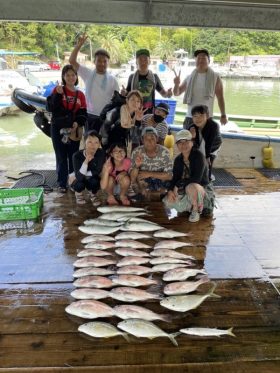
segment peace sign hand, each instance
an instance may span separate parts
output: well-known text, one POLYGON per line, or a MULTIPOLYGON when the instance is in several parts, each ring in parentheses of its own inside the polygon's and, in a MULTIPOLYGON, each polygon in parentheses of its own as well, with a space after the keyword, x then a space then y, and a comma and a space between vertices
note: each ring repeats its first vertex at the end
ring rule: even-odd
POLYGON ((175 85, 179 85, 180 83, 180 79, 181 71, 180 69, 178 74, 177 74, 175 69, 173 69, 174 75, 175 75, 174 82, 175 85))
POLYGON ((59 94, 63 94, 63 88, 62 84, 58 84, 56 87, 56 92, 59 94))
POLYGON ((88 39, 88 35, 85 33, 84 33, 80 36, 79 36, 77 44, 79 47, 80 49, 84 44, 87 39, 88 39))

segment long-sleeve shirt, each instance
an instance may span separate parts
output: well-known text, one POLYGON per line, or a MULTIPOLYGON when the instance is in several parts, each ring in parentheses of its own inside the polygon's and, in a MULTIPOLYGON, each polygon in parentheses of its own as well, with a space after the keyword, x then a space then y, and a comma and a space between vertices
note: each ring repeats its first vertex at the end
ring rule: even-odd
POLYGON ((84 154, 84 150, 81 150, 77 152, 73 155, 73 166, 75 174, 76 179, 79 181, 83 181, 87 178, 91 177, 98 178, 101 172, 106 159, 105 153, 102 149, 98 149, 95 154, 93 159, 88 163, 87 168, 84 162, 86 158, 84 154))

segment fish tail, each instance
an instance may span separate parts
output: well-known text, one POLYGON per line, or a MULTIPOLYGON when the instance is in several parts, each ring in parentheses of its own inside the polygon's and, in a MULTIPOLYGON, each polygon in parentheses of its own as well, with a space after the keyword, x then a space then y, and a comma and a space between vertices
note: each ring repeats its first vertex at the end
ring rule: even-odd
POLYGON ((227 334, 233 337, 237 337, 236 336, 233 332, 233 327, 231 327, 231 328, 227 330, 227 334))
POLYGON ((180 334, 182 333, 179 332, 175 332, 177 333, 168 334, 169 339, 170 339, 173 344, 174 345, 178 347, 178 343, 175 338, 180 334))
POLYGON ((127 333, 122 333, 123 338, 128 342, 130 343, 131 341, 127 333))
POLYGON ((221 298, 221 296, 217 294, 214 293, 215 290, 217 286, 217 284, 214 284, 209 294, 210 297, 219 298, 221 298))
POLYGON ((172 317, 170 315, 164 314, 160 314, 159 317, 160 315, 160 320, 167 322, 171 322, 172 321, 172 317))

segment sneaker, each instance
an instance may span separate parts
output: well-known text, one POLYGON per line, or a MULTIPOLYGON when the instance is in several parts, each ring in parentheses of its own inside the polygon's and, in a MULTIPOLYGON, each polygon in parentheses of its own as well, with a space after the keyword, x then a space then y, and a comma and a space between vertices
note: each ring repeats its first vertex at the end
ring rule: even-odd
POLYGON ((190 222, 194 223, 199 221, 200 219, 200 215, 198 211, 193 211, 195 210, 191 211, 191 213, 189 217, 189 222, 190 222))

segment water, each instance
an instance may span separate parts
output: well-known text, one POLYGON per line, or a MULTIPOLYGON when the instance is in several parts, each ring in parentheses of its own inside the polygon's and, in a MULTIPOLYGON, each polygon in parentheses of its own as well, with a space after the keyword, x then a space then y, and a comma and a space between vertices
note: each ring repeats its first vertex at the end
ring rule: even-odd
MULTIPOLYGON (((34 168, 37 169, 55 169, 55 160, 51 140, 38 129, 33 122, 33 114, 26 114, 22 112, 16 115, 4 117, 0 117, 0 152, 1 166, 0 171, 21 171, 34 168)), ((280 81, 266 80, 224 80, 224 86, 226 106, 226 112, 230 114, 243 115, 280 117, 279 101, 280 95, 280 81)), ((178 105, 181 105, 183 95, 178 98, 178 105)), ((214 111, 219 112, 216 102, 214 111)))

